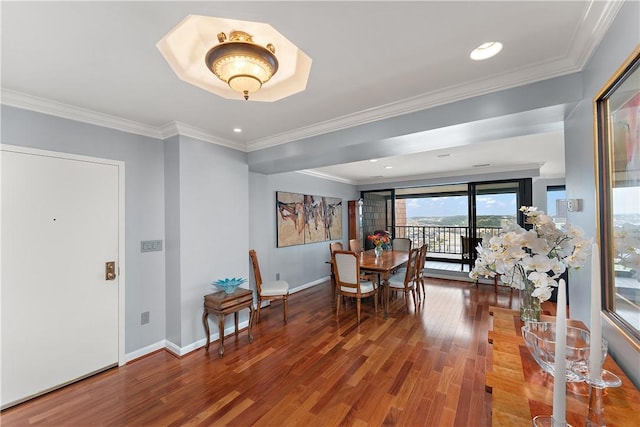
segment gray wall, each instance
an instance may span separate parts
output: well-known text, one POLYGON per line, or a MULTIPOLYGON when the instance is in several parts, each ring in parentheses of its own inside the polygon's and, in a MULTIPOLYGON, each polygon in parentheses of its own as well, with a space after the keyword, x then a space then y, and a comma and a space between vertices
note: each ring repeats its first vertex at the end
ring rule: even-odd
MULTIPOLYGON (((594 187, 595 178, 594 165, 593 105, 593 99, 640 42, 640 2, 625 2, 609 30, 583 71, 583 99, 565 120, 565 146, 567 199, 583 199, 583 212, 568 213, 568 222, 582 227, 588 236, 597 241, 596 206, 594 187)), ((609 340, 610 352, 636 384, 640 386, 640 358, 638 353, 616 328, 604 322, 603 336, 609 340)), ((571 272, 569 294, 571 317, 590 324, 590 269, 586 268, 571 272)))
POLYGON ((125 352, 129 353, 165 340, 165 257, 163 252, 140 253, 140 240, 164 239, 164 155, 163 142, 159 140, 10 107, 2 105, 1 110, 2 118, 1 143, 6 144, 125 161, 125 255, 126 275, 125 304, 125 352), (140 313, 150 311, 150 324, 140 325, 140 313))
POLYGON ((165 165, 165 243, 164 247, 166 268, 165 272, 166 288, 165 292, 166 298, 166 339, 170 342, 177 344, 181 342, 181 330, 180 321, 181 317, 180 290, 181 277, 180 228, 180 174, 179 161, 180 157, 179 144, 179 136, 175 136, 166 140, 164 145, 165 165))
MULTIPOLYGON (((248 257, 249 225, 248 168, 245 153, 180 135, 179 141, 180 275, 180 314, 181 338, 176 344, 183 348, 205 337, 201 317, 204 295, 218 289, 211 286, 214 280, 235 277, 249 278, 248 257)), ((217 319, 211 319, 212 331, 217 331, 217 319)), ((241 320, 248 320, 248 309, 241 313, 241 320)), ((233 323, 233 316, 228 316, 227 322, 233 323)), ((177 286, 172 282, 169 287, 177 286)))
MULTIPOLYGON (((286 280, 294 291, 302 289, 329 277, 329 266, 324 262, 329 260, 329 242, 325 242, 277 248, 276 217, 275 201, 277 191, 281 191, 341 198, 343 202, 343 236, 340 240, 346 245, 348 235, 347 200, 356 200, 359 196, 353 185, 322 179, 297 172, 266 175, 250 173, 249 197, 251 202, 249 225, 250 235, 249 240, 251 248, 255 249, 258 255, 263 280, 274 280, 279 272, 281 279, 286 280)), ((255 288, 255 279, 251 273, 251 286, 255 288)))

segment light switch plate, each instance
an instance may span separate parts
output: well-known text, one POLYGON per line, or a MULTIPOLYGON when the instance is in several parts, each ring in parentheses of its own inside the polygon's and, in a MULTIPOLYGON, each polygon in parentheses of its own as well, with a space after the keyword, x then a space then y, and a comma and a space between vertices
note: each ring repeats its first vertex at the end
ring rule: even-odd
POLYGON ((141 252, 143 252, 162 251, 162 240, 153 240, 149 241, 141 241, 141 252))

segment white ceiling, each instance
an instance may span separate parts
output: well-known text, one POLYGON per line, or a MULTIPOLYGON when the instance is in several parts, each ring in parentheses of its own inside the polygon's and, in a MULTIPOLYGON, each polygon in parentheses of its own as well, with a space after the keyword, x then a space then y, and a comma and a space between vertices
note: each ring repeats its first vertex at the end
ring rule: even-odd
MULTIPOLYGON (((2 2, 2 103, 163 138, 178 132, 248 152, 252 152, 354 126, 496 91, 581 71, 621 4, 601 1, 466 1, 392 1, 176 2, 2 2), (224 99, 180 80, 162 57, 155 44, 189 13, 269 23, 313 59, 307 90, 272 103, 224 99), (471 61, 467 54, 479 44, 491 40, 503 41, 504 49, 498 57, 482 62, 471 61), (244 129, 242 133, 233 133, 234 126, 244 129)), ((348 182, 365 183, 411 177, 523 169, 540 164, 542 176, 564 176, 563 138, 561 125, 536 132, 511 130, 509 138, 485 140, 475 144, 458 143, 433 145, 429 152, 417 147, 399 157, 385 158, 371 164, 365 152, 355 164, 336 153, 333 166, 316 168, 313 172, 340 178, 348 182), (536 146, 536 150, 513 149, 515 142, 536 146)), ((460 130, 452 126, 443 142, 460 130)), ((498 125, 510 126, 505 118, 498 125)))

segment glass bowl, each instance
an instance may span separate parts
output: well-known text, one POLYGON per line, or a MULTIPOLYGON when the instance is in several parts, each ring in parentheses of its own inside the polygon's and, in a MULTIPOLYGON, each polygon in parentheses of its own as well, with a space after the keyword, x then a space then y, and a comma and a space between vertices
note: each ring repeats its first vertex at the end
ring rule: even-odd
POLYGON ((231 294, 241 285, 246 282, 246 279, 240 278, 228 278, 224 279, 218 280, 211 284, 223 289, 227 294, 231 294))
MULTIPOLYGON (((555 322, 528 322, 522 329, 522 335, 529 351, 540 367, 546 372, 555 377, 555 349, 556 345, 555 341, 556 337, 555 322)), ((584 380, 583 376, 577 374, 574 370, 577 366, 587 366, 590 352, 590 335, 589 331, 575 327, 567 326, 566 331, 566 351, 565 372, 566 382, 580 382, 584 380)), ((602 361, 606 357, 607 349, 607 342, 603 339, 601 343, 602 361)))

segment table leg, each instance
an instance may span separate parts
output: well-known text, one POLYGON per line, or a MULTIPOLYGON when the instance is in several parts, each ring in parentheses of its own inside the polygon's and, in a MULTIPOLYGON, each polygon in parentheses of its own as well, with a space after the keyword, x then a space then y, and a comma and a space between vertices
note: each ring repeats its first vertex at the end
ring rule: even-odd
POLYGON ((219 357, 223 357, 224 351, 224 314, 218 314, 219 340, 220 338, 219 352, 218 350, 219 357))
POLYGON ((384 312, 384 317, 388 319, 389 299, 390 289, 387 274, 383 279, 383 286, 385 295, 384 312))
POLYGON ((205 331, 206 337, 205 351, 208 352, 210 343, 210 331, 208 321, 208 312, 205 307, 202 319, 205 331))
POLYGON ((234 312, 235 331, 235 335, 237 338, 238 334, 238 311, 234 312))

